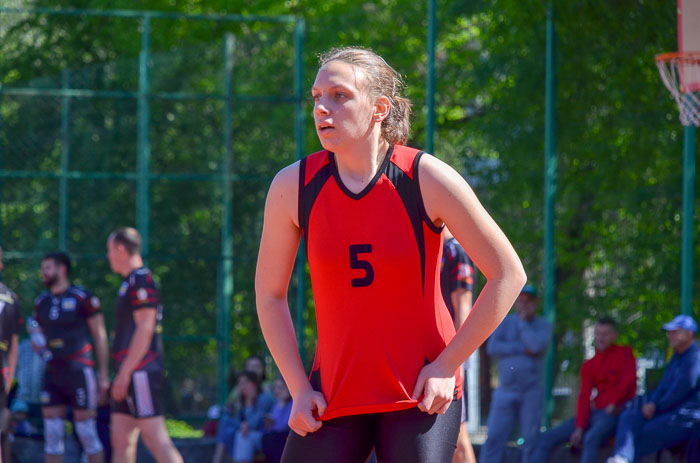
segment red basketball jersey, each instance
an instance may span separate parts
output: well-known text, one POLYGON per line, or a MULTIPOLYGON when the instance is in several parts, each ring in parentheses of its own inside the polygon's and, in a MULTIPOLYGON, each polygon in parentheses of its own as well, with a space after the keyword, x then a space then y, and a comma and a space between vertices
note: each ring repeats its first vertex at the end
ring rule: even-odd
MULTIPOLYGON (((341 181, 333 153, 325 151, 315 153, 300 161, 299 222, 306 245, 317 317, 318 343, 311 379, 312 385, 323 393, 328 405, 323 420, 346 415, 392 411, 410 408, 418 404, 411 397, 420 369, 439 355, 455 333, 452 320, 441 296, 439 275, 442 247, 442 229, 434 226, 426 214, 418 182, 418 165, 422 152, 397 144, 390 149, 376 175, 363 191, 357 194, 348 190, 341 181)), ((458 369, 455 395, 461 397, 461 376, 458 369)))

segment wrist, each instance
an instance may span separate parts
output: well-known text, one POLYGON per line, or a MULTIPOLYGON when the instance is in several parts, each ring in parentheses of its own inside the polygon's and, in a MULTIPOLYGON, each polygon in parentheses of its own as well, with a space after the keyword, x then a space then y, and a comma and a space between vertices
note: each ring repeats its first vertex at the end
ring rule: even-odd
POLYGON ((292 387, 290 384, 289 391, 291 396, 293 400, 297 400, 301 396, 307 393, 315 391, 311 386, 310 382, 304 378, 304 381, 300 381, 292 387))
POLYGON ((453 362, 444 351, 430 364, 436 369, 439 376, 446 377, 454 376, 457 369, 461 367, 461 362, 453 362))

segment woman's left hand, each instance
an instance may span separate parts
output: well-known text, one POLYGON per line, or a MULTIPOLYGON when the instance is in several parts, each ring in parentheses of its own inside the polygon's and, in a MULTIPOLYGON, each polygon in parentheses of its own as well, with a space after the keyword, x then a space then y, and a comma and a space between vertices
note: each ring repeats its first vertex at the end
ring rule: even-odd
POLYGON ((443 414, 447 411, 454 397, 455 379, 455 371, 449 371, 436 360, 425 366, 420 372, 412 396, 413 400, 418 400, 422 394, 423 398, 417 405, 420 410, 432 415, 433 413, 443 414))

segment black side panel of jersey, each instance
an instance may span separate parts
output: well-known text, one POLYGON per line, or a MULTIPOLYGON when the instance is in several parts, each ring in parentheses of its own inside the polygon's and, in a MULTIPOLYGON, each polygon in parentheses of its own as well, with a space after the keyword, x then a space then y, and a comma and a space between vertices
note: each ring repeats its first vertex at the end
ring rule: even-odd
MULTIPOLYGON (((421 263, 422 288, 425 289, 425 262, 426 256, 422 214, 421 212, 422 200, 419 185, 417 180, 411 178, 401 169, 392 162, 387 166, 386 175, 395 187, 403 203, 411 223, 419 252, 421 263)), ((423 154, 420 151, 416 156, 417 158, 423 154)), ((417 161, 414 165, 414 171, 417 167, 417 161)))
POLYGON ((5 375, 9 370, 9 359, 13 336, 19 335, 23 325, 21 315, 19 312, 18 301, 16 294, 0 282, 0 370, 3 372, 0 375, 0 386, 4 392, 6 383, 5 380, 5 375))
POLYGON ((300 163, 299 194, 298 212, 299 216, 299 223, 307 248, 308 246, 308 226, 311 210, 322 188, 331 176, 331 165, 327 164, 321 168, 306 186, 304 186, 305 182, 306 158, 303 158, 300 163))

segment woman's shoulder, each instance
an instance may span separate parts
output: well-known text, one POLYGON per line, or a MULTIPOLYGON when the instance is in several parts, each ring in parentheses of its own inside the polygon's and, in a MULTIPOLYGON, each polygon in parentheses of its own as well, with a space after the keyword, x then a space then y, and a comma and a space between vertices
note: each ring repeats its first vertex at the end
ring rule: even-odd
POLYGON ((285 167, 278 171, 273 180, 272 185, 286 185, 295 181, 298 181, 299 171, 301 161, 298 160, 293 163, 285 167))
POLYGON ((422 152, 419 163, 419 170, 422 177, 428 179, 434 180, 442 176, 451 174, 453 173, 459 175, 450 165, 439 159, 430 153, 422 152))

